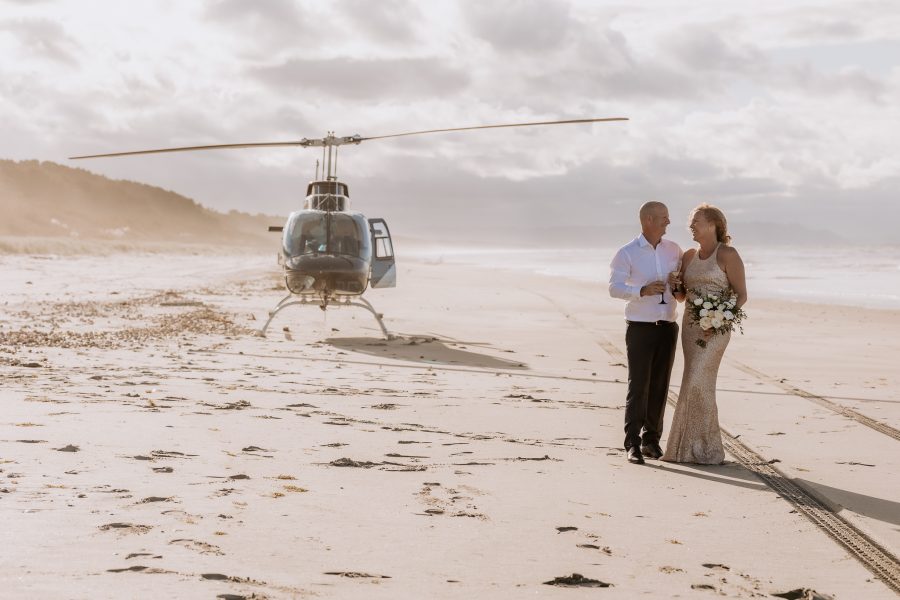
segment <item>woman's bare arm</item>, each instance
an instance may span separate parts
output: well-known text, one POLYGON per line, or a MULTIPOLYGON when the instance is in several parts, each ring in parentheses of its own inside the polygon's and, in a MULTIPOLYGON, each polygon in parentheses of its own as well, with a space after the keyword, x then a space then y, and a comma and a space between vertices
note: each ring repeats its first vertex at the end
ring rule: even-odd
POLYGON ((736 307, 740 308, 747 302, 748 296, 745 275, 745 268, 742 260, 737 250, 731 247, 724 247, 725 252, 719 251, 724 263, 724 270, 728 279, 730 286, 736 295, 736 307))

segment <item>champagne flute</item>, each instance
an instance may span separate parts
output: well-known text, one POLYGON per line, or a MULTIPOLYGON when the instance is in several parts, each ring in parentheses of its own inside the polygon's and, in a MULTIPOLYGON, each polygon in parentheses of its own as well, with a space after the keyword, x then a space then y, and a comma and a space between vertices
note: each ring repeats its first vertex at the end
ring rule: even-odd
MULTIPOLYGON (((666 285, 668 286, 672 276, 675 276, 678 280, 680 275, 680 270, 674 270, 669 273, 669 277, 666 280, 666 285)), ((667 304, 664 299, 665 289, 661 295, 661 300, 659 304, 667 304)), ((672 289, 673 296, 675 292, 675 286, 672 289)), ((680 283, 680 280, 677 282, 680 283)))

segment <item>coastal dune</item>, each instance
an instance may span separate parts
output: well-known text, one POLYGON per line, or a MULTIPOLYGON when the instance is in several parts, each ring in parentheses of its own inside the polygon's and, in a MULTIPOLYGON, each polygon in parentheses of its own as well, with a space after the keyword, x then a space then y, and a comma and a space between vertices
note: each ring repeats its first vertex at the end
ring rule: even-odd
MULTIPOLYGON (((622 306, 596 283, 467 265, 400 259, 400 288, 366 293, 397 338, 385 341, 370 315, 358 309, 288 308, 275 318, 265 338, 254 335, 283 293, 270 253, 237 255, 134 253, 108 256, 0 255, 5 295, 0 333, 0 403, 0 520, 8 541, 0 552, 5 598, 158 596, 196 598, 473 598, 570 597, 577 586, 603 597, 768 597, 809 589, 838 598, 894 598, 890 587, 733 454, 724 465, 708 467, 651 462, 642 467, 626 464, 621 447, 625 380, 622 306)), ((896 484, 900 467, 891 430, 900 427, 895 368, 900 326, 899 312, 752 300, 745 336, 734 335, 718 383, 722 426, 789 483, 809 492, 854 529, 895 556, 900 545, 896 484)), ((677 394, 680 362, 671 381, 677 394)))

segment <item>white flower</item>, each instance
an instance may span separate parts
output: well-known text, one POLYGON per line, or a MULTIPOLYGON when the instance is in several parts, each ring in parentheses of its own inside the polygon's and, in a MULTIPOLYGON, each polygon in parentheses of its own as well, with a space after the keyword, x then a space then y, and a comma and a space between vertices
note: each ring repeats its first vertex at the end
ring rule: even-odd
POLYGON ((724 310, 726 307, 727 306, 723 303, 719 303, 721 304, 718 304, 717 309, 720 311, 724 310))
POLYGON ((727 311, 724 311, 723 315, 726 320, 733 320, 735 315, 729 310, 725 310, 727 311))
POLYGON ((711 319, 708 317, 704 317, 699 320, 699 325, 701 329, 705 331, 711 328, 712 326, 711 319))
POLYGON ((721 320, 724 318, 724 312, 721 310, 715 310, 713 314, 713 318, 715 318, 721 320))
POLYGON ((718 296, 714 295, 709 298, 714 302, 718 301, 718 296))
POLYGON ((714 317, 710 320, 712 327, 717 329, 721 327, 723 324, 722 318, 714 317))
POLYGON ((707 317, 710 311, 704 308, 699 311, 699 316, 702 318, 707 317))
POLYGON ((712 303, 707 301, 702 304, 703 308, 708 310, 713 308, 713 307, 712 303))
POLYGON ((693 302, 695 306, 699 306, 703 304, 703 300, 700 298, 696 298, 693 302))

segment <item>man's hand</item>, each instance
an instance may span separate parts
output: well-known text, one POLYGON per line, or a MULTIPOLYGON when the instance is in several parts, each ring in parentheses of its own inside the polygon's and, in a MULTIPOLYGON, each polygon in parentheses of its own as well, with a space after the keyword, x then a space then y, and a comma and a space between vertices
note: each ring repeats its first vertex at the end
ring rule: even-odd
POLYGON ((641 288, 640 293, 641 296, 656 295, 663 294, 667 284, 663 281, 656 281, 647 284, 641 288))

